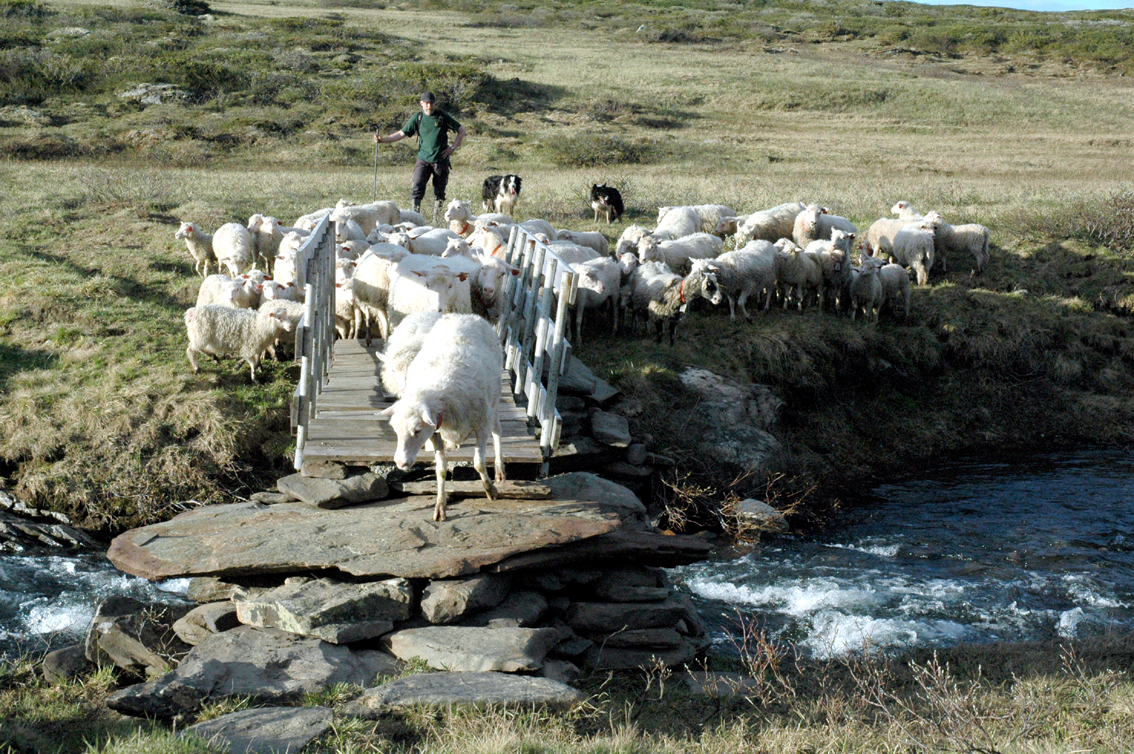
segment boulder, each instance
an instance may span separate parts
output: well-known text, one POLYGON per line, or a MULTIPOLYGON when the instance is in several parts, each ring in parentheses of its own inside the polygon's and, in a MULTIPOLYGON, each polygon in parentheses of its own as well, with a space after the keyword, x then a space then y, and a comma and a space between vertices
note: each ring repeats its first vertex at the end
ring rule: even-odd
POLYGON ((592 436, 599 442, 615 447, 628 447, 632 440, 629 430, 629 424, 625 417, 604 411, 595 411, 591 416, 591 424, 592 436))
POLYGON ((522 672, 539 670, 548 651, 559 639, 558 632, 549 628, 487 628, 444 626, 433 626, 393 632, 383 637, 382 642, 394 656, 404 660, 419 658, 434 668, 455 671, 489 671, 522 672))
POLYGON ((277 486, 280 492, 294 497, 307 504, 326 509, 334 509, 384 499, 390 494, 386 478, 369 471, 354 474, 341 479, 306 476, 298 473, 277 480, 277 486))
POLYGON ((350 684, 365 687, 373 684, 379 675, 398 675, 402 664, 386 653, 374 650, 355 650, 278 630, 241 627, 208 637, 189 652, 176 669, 161 677, 116 691, 107 700, 108 707, 124 714, 167 719, 194 712, 202 706, 233 696, 247 696, 252 704, 273 704, 301 699, 305 694, 321 692, 337 684, 350 684))
POLYGON ((233 629, 240 625, 235 604, 229 601, 205 603, 193 609, 173 624, 173 630, 181 640, 190 645, 195 645, 212 634, 233 629))
POLYGON ((243 710, 218 717, 185 728, 180 734, 183 738, 194 737, 206 742, 213 748, 225 751, 229 754, 283 754, 302 751, 309 743, 330 729, 334 711, 326 707, 270 707, 243 710))
POLYGON ((95 667, 87 658, 83 645, 74 645, 50 652, 44 657, 41 666, 41 671, 44 677, 49 683, 56 684, 77 680, 95 667))
POLYGON ((546 678, 518 676, 492 672, 442 672, 411 675, 390 682, 364 692, 362 696, 344 706, 341 712, 346 715, 374 719, 389 713, 422 705, 446 707, 488 705, 507 707, 538 707, 569 708, 582 702, 587 698, 583 693, 561 682, 546 678))
POLYGON ((107 556, 118 569, 150 580, 240 573, 242 579, 256 575, 309 571, 338 571, 358 577, 448 578, 476 573, 511 556, 587 539, 618 530, 630 511, 644 508, 629 492, 612 483, 576 485, 579 489, 622 490, 618 495, 594 499, 571 498, 559 492, 555 501, 469 499, 450 506, 448 522, 431 521, 434 496, 421 496, 327 511, 301 503, 287 503, 269 506, 248 503, 201 506, 166 521, 126 532, 113 540, 107 556))
POLYGON ((188 609, 176 609, 166 606, 152 607, 130 597, 113 596, 100 603, 85 636, 84 652, 87 659, 94 664, 112 664, 135 676, 145 676, 165 673, 176 662, 175 658, 189 649, 172 631, 172 623, 183 615, 188 609))
POLYGON ((328 579, 296 580, 272 590, 257 590, 247 596, 239 592, 234 598, 237 615, 241 623, 262 628, 275 628, 340 644, 374 638, 393 630, 393 621, 409 619, 415 594, 412 587, 405 579, 396 578, 377 582, 349 583, 328 579))
POLYGON ((744 384, 699 368, 690 367, 680 374, 682 384, 700 399, 697 410, 688 414, 687 436, 698 438, 699 450, 707 455, 745 470, 762 471, 772 466, 783 451, 782 445, 769 431, 776 421, 783 402, 766 386, 744 384))
POLYGON ((738 503, 736 507, 741 526, 741 533, 748 529, 753 529, 760 532, 766 532, 781 533, 789 530, 790 526, 783 514, 763 501, 747 498, 738 503))
POLYGON ((685 617, 685 607, 673 599, 662 602, 638 603, 573 603, 565 615, 564 620, 576 632, 592 634, 611 634, 619 631, 654 628, 672 628, 685 617))
POLYGON ((547 612, 549 607, 547 599, 540 593, 535 591, 519 591, 511 594, 499 605, 492 609, 478 614, 462 621, 462 625, 495 628, 520 627, 535 627, 547 612))
POLYGON ((491 574, 481 574, 456 580, 434 580, 424 590, 420 605, 422 614, 431 624, 448 624, 458 622, 469 614, 499 605, 507 597, 511 579, 506 576, 491 574))

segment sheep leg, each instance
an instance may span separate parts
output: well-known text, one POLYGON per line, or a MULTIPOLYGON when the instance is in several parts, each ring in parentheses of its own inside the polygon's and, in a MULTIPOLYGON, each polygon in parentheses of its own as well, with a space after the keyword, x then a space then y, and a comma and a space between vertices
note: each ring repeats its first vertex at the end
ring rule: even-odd
POLYGON ((196 356, 197 351, 190 346, 186 348, 186 353, 194 373, 199 373, 199 367, 196 356))
POLYGON ((579 346, 581 343, 581 330, 584 311, 584 306, 578 302, 576 303, 575 318, 575 347, 579 346))
POLYGON ((730 311, 730 321, 735 321, 736 298, 729 294, 728 300, 730 311))
POLYGON ((502 426, 498 413, 494 420, 494 424, 492 432, 492 436, 494 447, 494 463, 495 481, 499 483, 505 481, 505 467, 502 455, 501 444, 502 446, 502 426))
POLYGON ((256 370, 258 365, 259 359, 251 358, 248 361, 250 367, 252 384, 257 382, 256 370))
POLYGON ((437 486, 437 498, 432 520, 441 521, 446 521, 446 507, 447 497, 445 487, 445 481, 447 473, 447 463, 441 438, 437 437, 435 444, 435 466, 437 486))
MULTIPOLYGON (((737 308, 739 308, 741 314, 747 322, 751 322, 751 318, 746 309, 746 301, 750 291, 745 290, 741 292, 737 299, 737 308)), ((732 304, 732 300, 730 297, 730 309, 732 304)))
POLYGON ((485 455, 489 433, 495 437, 495 432, 483 427, 477 431, 476 443, 473 454, 473 465, 481 479, 485 489, 487 498, 491 500, 498 499, 499 494, 493 482, 488 479, 485 455))

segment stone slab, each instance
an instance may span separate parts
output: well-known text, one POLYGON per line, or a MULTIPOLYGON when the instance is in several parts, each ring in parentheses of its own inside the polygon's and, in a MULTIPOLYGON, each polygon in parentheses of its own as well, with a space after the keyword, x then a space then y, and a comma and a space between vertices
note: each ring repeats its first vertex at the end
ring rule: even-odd
POLYGON ((118 569, 152 580, 196 576, 242 577, 303 571, 338 571, 358 577, 446 578, 470 574, 515 555, 587 539, 618 530, 631 507, 643 507, 628 491, 613 484, 636 502, 606 495, 598 499, 581 499, 553 488, 557 499, 550 501, 475 499, 450 505, 448 522, 432 522, 433 496, 415 496, 395 502, 365 504, 336 510, 322 510, 303 503, 287 503, 270 506, 247 503, 206 506, 187 511, 170 520, 126 532, 113 540, 107 556, 118 569))
POLYGON ((442 672, 412 675, 395 680, 364 692, 362 696, 344 706, 342 713, 346 715, 374 719, 389 713, 422 705, 446 707, 488 705, 504 707, 538 707, 569 708, 586 700, 585 694, 553 679, 519 676, 493 672, 442 672))
POLYGON ((381 581, 357 583, 347 583, 326 579, 295 581, 272 590, 258 590, 247 596, 238 593, 234 598, 238 619, 244 624, 264 628, 276 628, 338 644, 354 642, 377 637, 392 630, 394 621, 410 618, 414 596, 412 585, 404 579, 396 578, 381 581))
POLYGON ((368 471, 340 479, 311 477, 298 473, 277 480, 277 486, 282 493, 292 495, 305 503, 321 508, 334 509, 387 498, 389 488, 385 478, 368 471))
POLYGON ((491 628, 435 626, 398 631, 384 636, 382 642, 394 656, 404 660, 419 658, 434 668, 452 671, 486 671, 523 672, 539 670, 548 651, 560 638, 558 632, 550 628, 491 628))
POLYGON ((334 711, 325 707, 272 707, 242 710, 190 726, 180 733, 182 737, 195 737, 231 754, 298 754, 312 741, 330 729, 334 711))

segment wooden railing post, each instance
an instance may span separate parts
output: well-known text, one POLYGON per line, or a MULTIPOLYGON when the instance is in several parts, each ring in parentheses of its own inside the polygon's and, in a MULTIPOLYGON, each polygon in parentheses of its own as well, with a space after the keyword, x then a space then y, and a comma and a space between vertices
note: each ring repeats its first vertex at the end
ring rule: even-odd
POLYGON ((318 396, 326 382, 330 370, 334 336, 334 306, 335 250, 333 227, 326 215, 296 253, 296 286, 305 291, 305 314, 296 331, 296 355, 301 365, 298 384, 293 395, 291 415, 293 430, 296 434, 296 449, 294 467, 298 470, 302 469, 304 448, 310 423, 317 410, 318 396))

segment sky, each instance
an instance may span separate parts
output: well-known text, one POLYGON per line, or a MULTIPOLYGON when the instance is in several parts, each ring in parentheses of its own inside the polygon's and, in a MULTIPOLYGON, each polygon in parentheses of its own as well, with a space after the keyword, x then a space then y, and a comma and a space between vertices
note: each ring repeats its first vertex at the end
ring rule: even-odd
POLYGON ((1001 7, 1037 11, 1056 12, 1076 10, 1105 10, 1128 9, 1134 8, 1134 0, 978 0, 914 0, 923 4, 936 5, 956 5, 960 4, 987 7, 1001 7))

